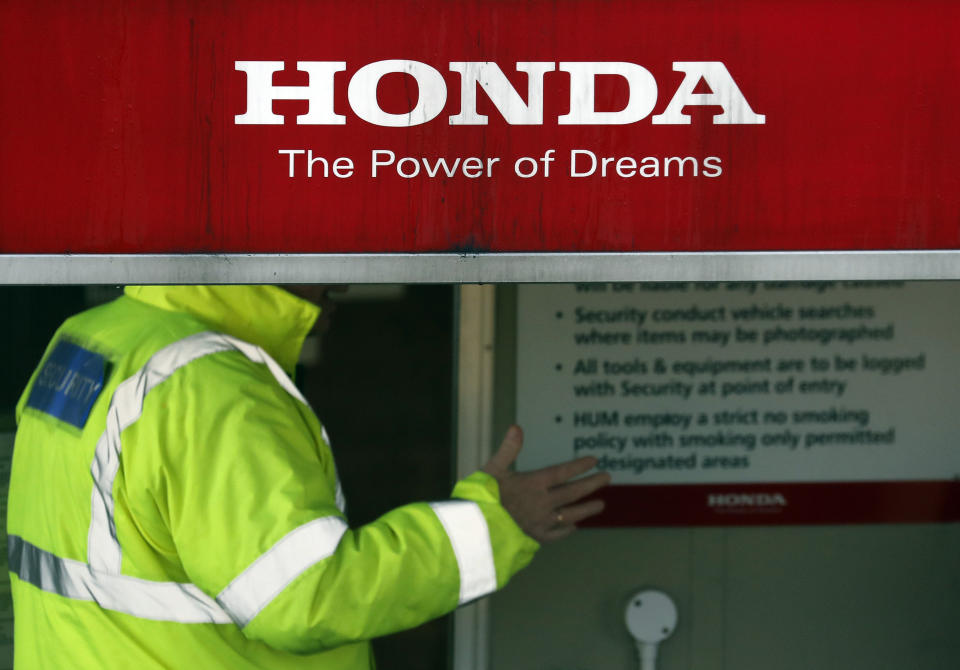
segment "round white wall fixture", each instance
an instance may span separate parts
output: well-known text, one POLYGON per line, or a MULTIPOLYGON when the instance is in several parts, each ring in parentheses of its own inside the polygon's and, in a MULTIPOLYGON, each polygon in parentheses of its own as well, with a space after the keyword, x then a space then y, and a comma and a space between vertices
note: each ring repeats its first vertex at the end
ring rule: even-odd
POLYGON ((625 612, 626 627, 635 641, 641 670, 655 670, 658 644, 670 636, 677 626, 678 616, 676 605, 670 597, 662 591, 651 589, 646 589, 633 594, 628 601, 625 612))

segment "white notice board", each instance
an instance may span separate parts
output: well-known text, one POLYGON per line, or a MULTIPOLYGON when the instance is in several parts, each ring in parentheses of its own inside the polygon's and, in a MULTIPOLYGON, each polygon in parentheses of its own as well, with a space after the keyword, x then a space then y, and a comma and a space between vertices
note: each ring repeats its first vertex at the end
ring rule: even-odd
POLYGON ((599 467, 612 473, 614 487, 695 484, 697 499, 713 510, 798 512, 779 483, 944 482, 960 477, 960 308, 960 282, 740 282, 712 283, 529 285, 519 287, 517 389, 518 420, 528 436, 518 466, 526 470, 584 454, 598 457, 599 467), (730 505, 719 504, 723 493, 730 505))

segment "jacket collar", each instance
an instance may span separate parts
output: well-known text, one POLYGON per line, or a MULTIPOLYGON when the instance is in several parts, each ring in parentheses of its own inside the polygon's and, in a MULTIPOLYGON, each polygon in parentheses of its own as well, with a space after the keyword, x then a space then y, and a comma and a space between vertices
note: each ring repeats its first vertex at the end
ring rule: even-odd
POLYGON ((288 374, 293 374, 304 340, 320 313, 320 308, 275 286, 265 285, 228 285, 190 286, 126 286, 125 295, 137 300, 166 310, 187 313, 204 323, 214 330, 228 334, 261 347, 275 359, 288 374))

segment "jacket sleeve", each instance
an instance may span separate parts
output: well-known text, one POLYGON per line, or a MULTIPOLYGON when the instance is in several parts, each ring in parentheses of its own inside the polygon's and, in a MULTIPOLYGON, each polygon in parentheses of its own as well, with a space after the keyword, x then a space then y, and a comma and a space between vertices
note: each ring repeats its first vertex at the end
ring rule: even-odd
POLYGON ((450 500, 406 505, 391 511, 366 526, 350 529, 336 503, 337 474, 323 432, 313 412, 282 390, 264 369, 229 352, 192 363, 148 397, 143 419, 136 425, 138 442, 157 440, 156 448, 138 451, 156 454, 135 464, 150 482, 143 514, 155 508, 166 526, 186 576, 222 606, 248 637, 287 651, 310 652, 368 639, 418 625, 501 587, 530 560, 539 546, 518 527, 499 502, 497 480, 479 471, 456 484, 450 500))

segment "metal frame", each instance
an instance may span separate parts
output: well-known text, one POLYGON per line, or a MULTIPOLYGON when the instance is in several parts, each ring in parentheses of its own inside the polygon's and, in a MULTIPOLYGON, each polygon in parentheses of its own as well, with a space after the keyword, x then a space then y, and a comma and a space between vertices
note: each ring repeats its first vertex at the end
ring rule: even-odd
MULTIPOLYGON (((481 286, 464 286, 459 289, 457 384, 457 432, 456 475, 460 479, 481 468, 491 456, 493 417, 495 314, 496 295, 494 285, 481 286)), ((489 599, 482 599, 457 610, 454 616, 454 637, 453 670, 487 670, 489 666, 489 599)))
POLYGON ((260 254, 0 255, 0 284, 247 283, 520 283, 653 281, 832 280, 915 280, 960 279, 960 250, 909 250, 899 251, 706 252, 660 253, 500 253, 478 254, 260 254))

